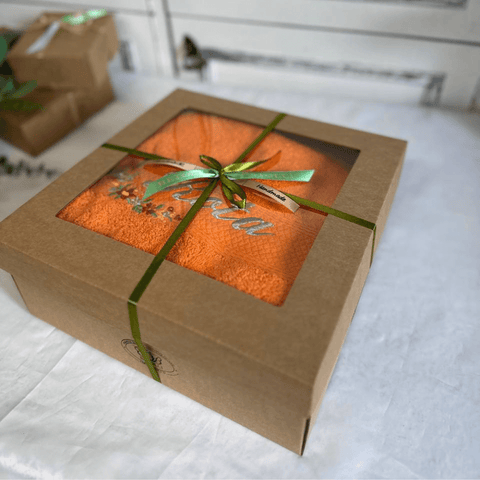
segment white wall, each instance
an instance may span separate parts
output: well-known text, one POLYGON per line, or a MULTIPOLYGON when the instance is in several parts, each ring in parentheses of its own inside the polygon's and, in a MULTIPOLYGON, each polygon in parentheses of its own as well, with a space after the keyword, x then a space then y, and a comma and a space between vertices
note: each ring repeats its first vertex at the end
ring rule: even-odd
POLYGON ((368 99, 449 106, 465 109, 471 106, 478 89, 480 74, 480 0, 228 0, 169 0, 175 44, 180 44, 185 34, 191 38, 207 59, 207 79, 218 82, 250 84, 268 88, 322 92, 368 99))

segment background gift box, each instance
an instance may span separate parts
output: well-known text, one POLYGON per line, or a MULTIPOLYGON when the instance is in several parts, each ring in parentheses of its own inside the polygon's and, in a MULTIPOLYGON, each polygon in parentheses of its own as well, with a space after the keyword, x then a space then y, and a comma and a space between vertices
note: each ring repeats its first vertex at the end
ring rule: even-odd
MULTIPOLYGON (((33 93, 33 104, 38 97, 47 103, 42 111, 25 111, 25 108, 0 112, 0 136, 12 144, 32 155, 37 155, 52 145, 114 99, 114 95, 108 73, 106 71, 99 84, 91 87, 64 88, 60 89, 44 88, 41 92, 33 93)), ((71 29, 82 28, 90 28, 94 24, 96 29, 103 37, 107 44, 108 56, 113 56, 116 50, 117 40, 115 29, 111 16, 105 16, 94 20, 90 19, 84 24, 72 26, 67 24, 68 32, 63 32, 68 35, 71 29)), ((2 36, 3 50, 10 48, 18 40, 19 32, 10 31, 6 27, 2 36)), ((0 87, 6 94, 10 95, 15 83, 9 64, 5 73, 10 73, 10 77, 3 77, 0 87)), ((36 32, 38 26, 64 18, 63 14, 46 14, 39 18, 31 28, 36 32)), ((39 72, 43 72, 41 65, 51 66, 49 60, 44 58, 44 50, 53 42, 53 36, 48 45, 37 53, 39 72)), ((58 80, 63 77, 52 75, 49 80, 52 85, 58 85, 58 80)), ((32 79, 27 82, 32 86, 38 84, 37 79, 32 79)), ((74 37, 83 35, 74 29, 74 37)), ((2 104, 1 110, 7 110, 6 105, 2 104)), ((68 71, 69 62, 64 65, 68 71)), ((96 12, 103 15, 102 10, 96 12)), ((23 102, 32 100, 25 98, 23 102)), ((29 92, 25 91, 22 96, 29 92)))
POLYGON ((118 41, 112 16, 108 15, 76 25, 71 25, 61 20, 67 13, 47 13, 37 19, 26 31, 9 53, 8 60, 16 77, 20 81, 35 79, 39 86, 55 88, 93 88, 100 86, 107 75, 108 60, 113 57, 118 47, 118 41), (42 49, 29 53, 31 47, 57 20, 61 25, 42 49))
POLYGON ((82 121, 75 101, 75 94, 71 92, 59 92, 49 89, 36 89, 22 98, 25 100, 42 105, 43 109, 27 111, 12 111, 0 110, 0 133, 2 138, 13 145, 23 150, 31 155, 35 156, 54 144, 71 131, 78 127, 82 121))

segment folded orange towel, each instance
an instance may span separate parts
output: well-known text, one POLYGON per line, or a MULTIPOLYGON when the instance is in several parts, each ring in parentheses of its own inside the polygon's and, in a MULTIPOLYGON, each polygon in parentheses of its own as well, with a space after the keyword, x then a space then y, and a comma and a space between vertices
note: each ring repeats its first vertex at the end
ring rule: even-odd
MULTIPOLYGON (((224 196, 221 187, 217 186, 210 197, 168 255, 167 260, 224 283, 277 306, 282 306, 325 219, 325 214, 301 207, 295 214, 246 187, 248 205, 246 210, 232 208, 224 196)), ((209 181, 199 180, 170 187, 167 191, 160 192, 142 202, 147 183, 178 168, 150 164, 136 168, 143 159, 129 154, 114 169, 78 196, 57 214, 57 217, 156 255, 209 181)), ((172 119, 135 149, 206 167, 198 159, 201 154, 215 158, 224 166, 233 162, 261 132, 264 128, 242 122, 213 115, 186 111, 172 119)), ((248 161, 262 160, 275 156, 272 160, 253 170, 298 170, 315 169, 315 174, 309 183, 262 180, 261 183, 328 206, 332 205, 349 172, 325 155, 272 131, 248 157, 248 161)))

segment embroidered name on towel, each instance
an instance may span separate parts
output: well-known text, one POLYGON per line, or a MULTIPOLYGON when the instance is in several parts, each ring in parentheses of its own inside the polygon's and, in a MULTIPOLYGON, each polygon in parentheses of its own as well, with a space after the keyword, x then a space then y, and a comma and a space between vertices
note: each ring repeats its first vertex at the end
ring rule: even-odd
MULTIPOLYGON (((267 235, 276 235, 272 232, 260 232, 260 231, 274 226, 273 223, 264 221, 262 218, 256 217, 239 218, 225 215, 239 211, 240 209, 234 205, 227 208, 216 208, 224 204, 223 200, 217 197, 210 196, 206 201, 202 208, 209 208, 213 210, 211 213, 216 220, 232 221, 232 228, 245 231, 245 233, 252 236, 267 235)), ((193 197, 188 197, 192 192, 197 191, 203 192, 203 188, 195 188, 191 182, 180 186, 183 190, 178 191, 172 194, 173 199, 189 202, 192 206, 200 195, 193 197)), ((249 213, 248 209, 257 206, 247 200, 246 207, 243 211, 249 213)), ((164 191, 170 191, 178 189, 178 184, 164 189, 164 191)))

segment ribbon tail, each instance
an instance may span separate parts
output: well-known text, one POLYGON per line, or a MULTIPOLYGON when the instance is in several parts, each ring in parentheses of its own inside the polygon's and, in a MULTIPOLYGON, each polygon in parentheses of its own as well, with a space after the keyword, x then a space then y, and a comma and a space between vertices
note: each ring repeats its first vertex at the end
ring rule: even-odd
POLYGON ((246 194, 242 188, 237 184, 229 179, 223 174, 220 177, 222 184, 222 188, 225 195, 229 201, 237 206, 242 209, 246 209, 246 194), (237 201, 234 197, 235 194, 241 198, 241 201, 237 201))
POLYGON ((258 182, 251 180, 237 180, 237 184, 244 186, 264 195, 276 202, 279 203, 294 213, 299 209, 299 205, 285 194, 282 192, 270 186, 267 186, 258 182))
POLYGON ((137 308, 136 303, 133 303, 130 298, 128 301, 128 311, 130 320, 130 324, 132 336, 142 357, 144 362, 148 368, 153 378, 161 384, 161 381, 158 373, 146 348, 141 339, 140 328, 139 324, 137 308))
POLYGON ((30 46, 26 51, 27 54, 31 54, 36 53, 44 49, 50 42, 60 27, 60 21, 53 21, 47 28, 39 38, 32 44, 30 46))
POLYGON ((219 175, 217 171, 209 169, 192 170, 170 173, 157 180, 150 182, 142 199, 143 200, 168 187, 185 181, 203 178, 213 178, 219 175))
POLYGON ((141 339, 137 308, 137 304, 157 271, 178 239, 194 218, 206 201, 215 187, 217 182, 216 178, 205 189, 178 225, 145 272, 141 279, 128 299, 128 310, 132 334, 143 359, 154 379, 161 383, 158 373, 141 339))
POLYGON ((315 171, 316 170, 301 170, 299 171, 271 171, 249 172, 226 172, 227 176, 233 180, 242 179, 259 179, 287 181, 292 181, 309 182, 315 171))

